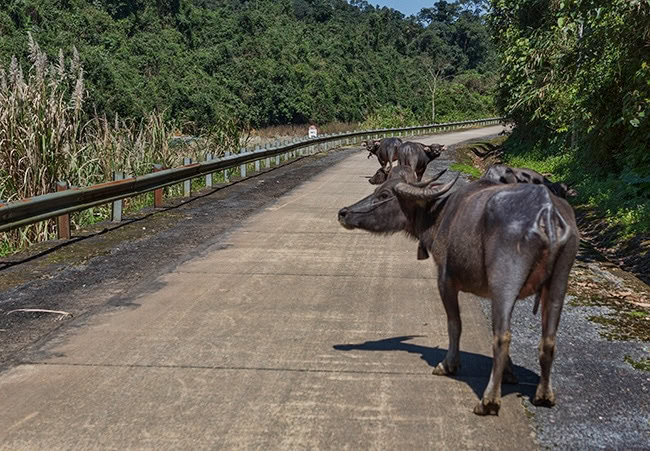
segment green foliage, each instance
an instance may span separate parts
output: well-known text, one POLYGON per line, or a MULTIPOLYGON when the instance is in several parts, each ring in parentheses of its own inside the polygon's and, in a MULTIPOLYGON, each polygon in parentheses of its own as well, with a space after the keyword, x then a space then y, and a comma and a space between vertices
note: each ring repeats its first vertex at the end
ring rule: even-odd
POLYGON ((481 171, 474 167, 468 164, 460 163, 455 163, 451 165, 451 171, 461 172, 470 175, 471 177, 478 178, 481 176, 481 171))
POLYGON ((572 148, 560 137, 533 144, 527 136, 518 133, 506 140, 504 156, 505 163, 512 166, 530 168, 544 174, 553 174, 553 180, 567 183, 578 191, 578 196, 575 202, 588 207, 600 217, 607 221, 609 230, 613 232, 621 239, 628 239, 636 235, 647 236, 650 232, 650 192, 642 179, 631 169, 626 169, 620 174, 603 174, 597 171, 585 170, 585 150, 578 148, 572 148))
POLYGON ((504 113, 513 119, 536 139, 559 135, 567 142, 589 150, 584 155, 587 162, 604 172, 620 171, 635 167, 645 175, 650 175, 650 154, 647 150, 650 138, 650 64, 647 46, 650 35, 650 3, 646 0, 574 0, 552 1, 526 0, 492 0, 493 13, 490 18, 495 38, 502 55, 502 71, 499 86, 499 104, 504 113))
MULTIPOLYGON (((72 49, 72 56, 68 59, 61 50, 56 61, 52 62, 29 35, 29 65, 26 72, 14 57, 6 71, 0 67, 0 198, 11 201, 37 196, 55 191, 57 181, 65 181, 74 186, 87 186, 111 180, 113 170, 136 176, 150 173, 155 162, 166 167, 178 166, 182 157, 191 156, 195 161, 203 157, 208 150, 217 155, 226 151, 237 152, 240 147, 242 125, 233 119, 222 119, 197 139, 175 143, 172 138, 177 126, 174 121, 166 120, 163 113, 154 111, 139 119, 122 119, 116 116, 110 121, 104 116, 92 116, 84 113, 84 69, 76 49, 72 49)), ((51 237, 54 229, 52 220, 0 235, 0 249, 14 249, 51 237)), ((72 217, 74 226, 91 224, 107 217, 107 207, 100 207, 85 211, 72 217)))
POLYGON ((501 68, 497 99, 500 110, 516 122, 517 128, 506 146, 508 163, 553 173, 557 177, 574 184, 580 193, 577 201, 591 207, 609 222, 612 229, 622 238, 650 233, 650 56, 648 49, 650 38, 650 0, 568 0, 555 1, 525 0, 493 0, 490 21, 497 46, 501 53, 501 68))
POLYGON ((417 125, 418 121, 412 111, 406 109, 398 106, 385 106, 378 109, 371 113, 361 125, 361 129, 364 129, 396 128, 417 125))
MULTIPOLYGON (((439 2, 419 18, 407 18, 390 8, 376 8, 363 1, 327 0, 251 0, 246 2, 206 0, 141 0, 137 2, 24 0, 12 2, 0 11, 0 63, 14 55, 25 62, 28 52, 24 41, 29 30, 51 57, 74 41, 86 70, 84 75, 88 96, 86 112, 102 116, 140 119, 156 109, 182 125, 205 130, 226 116, 256 127, 294 123, 360 122, 383 106, 402 106, 423 122, 430 114, 430 104, 421 59, 442 55, 447 63, 447 78, 452 79, 471 69, 483 83, 491 84, 489 73, 495 66, 495 55, 483 17, 460 2, 439 2)), ((474 116, 463 106, 465 99, 458 96, 447 105, 447 116, 456 118, 474 116)), ((483 110, 493 110, 490 95, 479 98, 483 110)))
POLYGON ((650 372, 650 358, 641 358, 638 360, 636 360, 631 357, 627 355, 624 358, 625 362, 626 362, 636 369, 650 372))

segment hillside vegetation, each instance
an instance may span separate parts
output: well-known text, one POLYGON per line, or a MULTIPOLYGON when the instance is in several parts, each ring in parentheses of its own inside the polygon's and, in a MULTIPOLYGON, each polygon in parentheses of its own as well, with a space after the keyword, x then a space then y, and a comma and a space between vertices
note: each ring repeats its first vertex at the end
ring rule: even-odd
MULTIPOLYGON (((389 8, 376 9, 364 1, 324 0, 22 0, 0 2, 0 199, 11 201, 53 192, 57 181, 66 181, 75 186, 86 186, 110 180, 114 170, 137 176, 151 171, 155 162, 168 167, 179 166, 183 157, 202 159, 206 153, 238 152, 244 144, 241 131, 254 127, 328 122, 359 123, 364 127, 400 126, 425 122, 467 119, 494 115, 495 57, 486 23, 472 1, 439 2, 410 19, 389 8), (178 132, 199 136, 194 140, 172 140, 178 132)), ((0 235, 0 256, 53 236, 53 222, 49 221, 0 235)), ((75 228, 107 218, 108 208, 100 206, 72 216, 75 228)), ((126 205, 137 207, 151 201, 144 197, 126 205)))
POLYGON ((517 124, 517 128, 506 144, 505 159, 513 165, 531 167, 573 184, 580 194, 577 203, 587 207, 597 220, 604 220, 611 235, 617 238, 637 238, 629 252, 647 252, 650 247, 650 0, 491 0, 490 22, 501 60, 498 99, 500 110, 517 124))
POLYGON ((377 9, 364 1, 326 0, 23 0, 3 2, 0 14, 0 67, 7 68, 13 54, 24 64, 28 61, 27 31, 53 59, 61 48, 70 57, 74 44, 81 60, 88 97, 85 108, 88 113, 139 119, 154 110, 165 111, 165 117, 181 121, 187 129, 210 126, 224 117, 232 117, 255 126, 295 123, 360 122, 380 107, 398 107, 412 122, 431 121, 431 97, 426 77, 439 73, 437 121, 493 115, 492 93, 495 56, 483 18, 465 2, 440 2, 411 19, 390 8, 377 9))

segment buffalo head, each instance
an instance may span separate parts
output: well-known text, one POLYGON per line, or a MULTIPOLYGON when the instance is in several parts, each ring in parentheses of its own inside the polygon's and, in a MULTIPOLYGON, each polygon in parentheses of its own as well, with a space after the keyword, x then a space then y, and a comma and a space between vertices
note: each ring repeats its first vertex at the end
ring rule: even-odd
POLYGON ((384 168, 379 168, 373 176, 369 179, 369 183, 375 185, 379 185, 383 183, 387 180, 390 170, 388 170, 384 168))
POLYGON ((360 145, 364 146, 369 153, 368 158, 370 158, 374 155, 376 155, 376 154, 379 149, 381 141, 377 140, 369 140, 367 141, 362 141, 360 145))
POLYGON ((573 189, 564 183, 555 183, 548 188, 556 195, 563 198, 576 197, 578 194, 577 190, 573 189))
POLYGON ((425 209, 431 209, 436 200, 445 194, 452 188, 458 177, 448 184, 439 184, 434 182, 447 171, 442 171, 433 178, 423 182, 413 183, 414 172, 407 180, 406 173, 399 177, 391 177, 370 195, 356 203, 339 211, 338 220, 343 227, 349 229, 363 229, 374 233, 389 234, 404 231, 416 237, 416 230, 419 226, 416 222, 418 210, 425 209))
POLYGON ((440 156, 442 152, 447 150, 447 146, 439 144, 430 144, 432 145, 427 145, 423 147, 423 149, 429 158, 432 160, 439 157, 440 156))

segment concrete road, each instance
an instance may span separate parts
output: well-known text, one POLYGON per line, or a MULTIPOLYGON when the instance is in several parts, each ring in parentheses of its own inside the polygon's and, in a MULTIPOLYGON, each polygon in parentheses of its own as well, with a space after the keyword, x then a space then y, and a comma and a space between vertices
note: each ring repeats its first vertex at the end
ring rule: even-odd
MULTIPOLYGON (((478 303, 470 296, 460 297, 464 324, 462 368, 458 378, 431 376, 431 369, 443 358, 447 348, 446 318, 435 287, 435 272, 431 261, 416 261, 416 244, 399 235, 388 238, 343 230, 336 221, 337 210, 372 191, 367 179, 378 164, 360 151, 300 186, 244 222, 228 239, 149 284, 149 290, 108 311, 70 323, 12 369, 0 374, 0 446, 4 449, 174 448, 343 449, 526 449, 536 447, 532 428, 516 393, 519 387, 505 386, 500 417, 480 418, 471 412, 487 382, 491 363, 490 329, 478 303)), ((422 141, 450 144, 500 130, 493 127, 427 138, 422 141)))

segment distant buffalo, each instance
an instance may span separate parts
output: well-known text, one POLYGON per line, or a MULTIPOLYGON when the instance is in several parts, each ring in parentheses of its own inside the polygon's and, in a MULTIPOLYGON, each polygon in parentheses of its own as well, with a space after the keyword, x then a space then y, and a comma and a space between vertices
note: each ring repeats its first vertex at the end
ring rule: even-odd
POLYGON ((392 162, 397 160, 397 150, 403 142, 398 138, 386 138, 381 140, 372 140, 361 142, 365 146, 369 153, 368 158, 372 157, 374 154, 377 158, 382 169, 393 165, 392 162))
POLYGON ((379 185, 383 183, 387 180, 391 178, 401 178, 406 181, 410 181, 414 182, 418 180, 415 173, 410 167, 406 166, 398 166, 400 165, 387 169, 383 168, 379 168, 375 174, 370 178, 369 182, 374 185, 379 185))
POLYGON ((433 160, 441 155, 441 152, 447 150, 446 146, 438 144, 425 145, 421 143, 413 142, 404 142, 399 148, 397 152, 398 164, 401 166, 409 166, 414 170, 417 176, 418 180, 420 180, 426 170, 428 164, 433 160))

